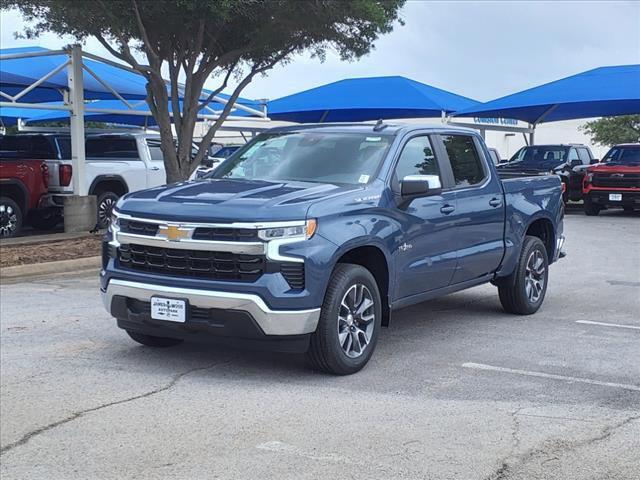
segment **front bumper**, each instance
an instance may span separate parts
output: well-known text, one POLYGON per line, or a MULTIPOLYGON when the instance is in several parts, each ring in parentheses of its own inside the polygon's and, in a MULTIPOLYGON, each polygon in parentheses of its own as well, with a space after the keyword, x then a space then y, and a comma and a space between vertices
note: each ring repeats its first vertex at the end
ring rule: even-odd
POLYGON ((603 207, 627 207, 640 208, 640 190, 627 190, 605 189, 600 189, 592 188, 583 196, 589 201, 603 207), (610 200, 609 194, 619 194, 623 196, 621 201, 610 200))
POLYGON ((242 293, 202 290, 142 283, 116 279, 112 279, 102 292, 103 302, 108 312, 117 318, 139 327, 155 327, 157 336, 165 335, 171 337, 171 333, 182 330, 186 332, 197 327, 208 327, 201 329, 214 335, 218 332, 222 336, 243 334, 232 324, 226 325, 226 317, 233 317, 233 313, 238 313, 251 320, 257 328, 252 330, 249 321, 245 336, 255 338, 274 336, 285 336, 309 334, 315 331, 320 316, 320 308, 301 310, 271 310, 258 295, 242 293), (187 300, 187 321, 183 324, 151 319, 149 312, 136 310, 130 300, 136 300, 145 304, 150 302, 152 296, 166 297, 187 300), (198 319, 193 313, 198 310, 198 319))

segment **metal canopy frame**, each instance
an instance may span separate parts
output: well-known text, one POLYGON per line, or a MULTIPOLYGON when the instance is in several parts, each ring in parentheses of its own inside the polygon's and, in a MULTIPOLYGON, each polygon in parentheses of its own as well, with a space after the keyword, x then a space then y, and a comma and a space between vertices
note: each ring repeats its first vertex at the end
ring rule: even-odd
MULTIPOLYGON (((84 140, 85 136, 84 119, 85 112, 108 114, 153 117, 150 111, 136 110, 135 108, 145 104, 145 100, 133 101, 128 100, 83 62, 84 57, 139 75, 134 69, 105 58, 83 51, 80 45, 74 45, 58 50, 4 54, 0 55, 0 61, 18 59, 65 55, 66 59, 52 70, 16 94, 12 95, 0 90, 0 107, 9 107, 44 110, 70 111, 71 150, 73 171, 73 190, 76 195, 85 196, 89 193, 85 180, 85 155, 84 140), (67 74, 67 87, 58 89, 63 101, 63 105, 52 105, 45 102, 26 102, 20 101, 23 97, 66 68, 67 74), (83 74, 86 72, 128 108, 122 110, 91 107, 90 103, 85 103, 83 74)), ((242 111, 255 116, 252 120, 269 121, 265 106, 261 111, 236 102, 231 112, 242 111)), ((203 108, 211 114, 198 114, 199 120, 217 120, 220 114, 208 105, 203 108)), ((223 105, 229 104, 228 100, 217 95, 211 101, 223 105)), ((247 120, 251 117, 230 115, 225 120, 247 120)), ((209 95, 203 92, 200 99, 204 101, 209 95)), ((179 89, 183 93, 183 86, 179 89)))

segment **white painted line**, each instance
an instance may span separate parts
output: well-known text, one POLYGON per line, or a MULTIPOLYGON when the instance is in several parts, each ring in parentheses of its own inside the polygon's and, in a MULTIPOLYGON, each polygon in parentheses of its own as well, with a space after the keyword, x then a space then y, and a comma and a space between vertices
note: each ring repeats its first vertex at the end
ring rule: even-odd
POLYGON ((631 329, 640 330, 640 326, 627 325, 621 324, 616 324, 603 322, 599 322, 583 320, 579 320, 574 323, 605 326, 611 327, 624 328, 631 329))
POLYGON ((507 368, 469 362, 462 364, 463 367, 481 370, 502 372, 549 379, 560 380, 570 382, 576 382, 608 387, 625 389, 635 391, 640 391, 640 386, 634 385, 606 382, 584 378, 567 376, 531 371, 507 368))

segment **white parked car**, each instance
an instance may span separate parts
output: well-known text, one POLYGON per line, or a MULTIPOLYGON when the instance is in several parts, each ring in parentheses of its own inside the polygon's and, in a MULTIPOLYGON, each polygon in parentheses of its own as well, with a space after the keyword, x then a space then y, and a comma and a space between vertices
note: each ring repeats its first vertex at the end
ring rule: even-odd
MULTIPOLYGON (((85 179, 89 195, 97 195, 97 226, 106 227, 113 206, 121 195, 126 193, 165 184, 166 178, 163 157, 160 147, 160 139, 158 135, 143 133, 117 133, 111 134, 88 135, 85 144, 86 160, 85 179)), ((72 167, 69 135, 46 134, 55 151, 53 158, 46 160, 49 170, 49 187, 50 201, 53 205, 62 206, 64 197, 73 194, 72 175, 72 167)))

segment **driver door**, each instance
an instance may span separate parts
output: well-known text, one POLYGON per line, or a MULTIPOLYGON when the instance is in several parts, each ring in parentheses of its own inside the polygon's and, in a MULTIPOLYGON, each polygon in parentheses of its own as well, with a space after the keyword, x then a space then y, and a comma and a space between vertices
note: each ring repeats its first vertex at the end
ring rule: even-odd
POLYGON ((397 217, 402 224, 402 237, 397 239, 393 255, 396 263, 396 290, 394 298, 403 298, 448 286, 451 280, 457 263, 456 248, 456 234, 457 228, 454 220, 450 218, 456 207, 455 192, 443 190, 440 194, 413 199, 406 205, 400 201, 400 183, 407 175, 438 175, 442 185, 446 187, 438 159, 435 154, 430 137, 426 135, 419 135, 408 139, 402 149, 393 174, 391 187, 396 197, 398 206, 397 217))

